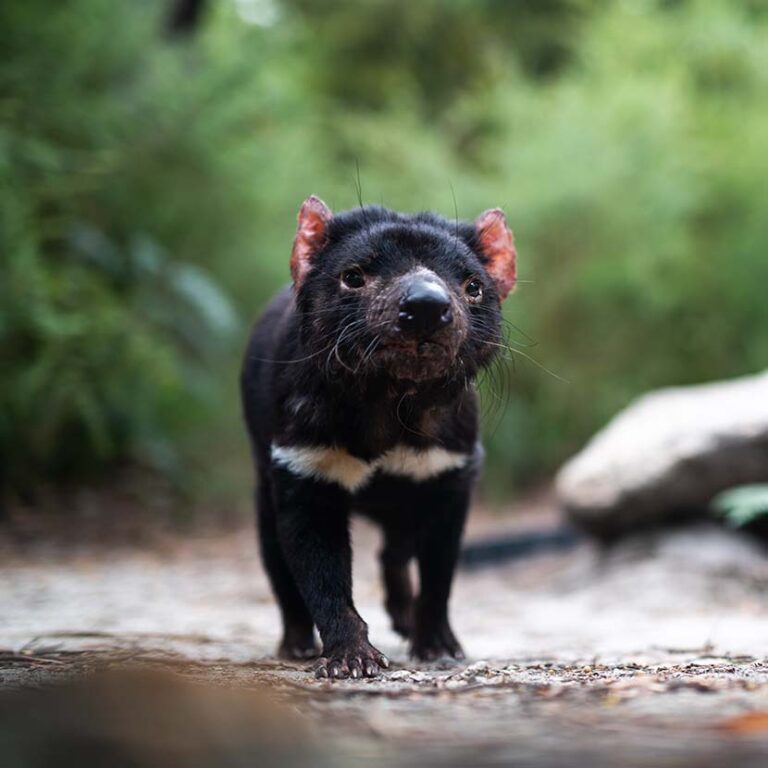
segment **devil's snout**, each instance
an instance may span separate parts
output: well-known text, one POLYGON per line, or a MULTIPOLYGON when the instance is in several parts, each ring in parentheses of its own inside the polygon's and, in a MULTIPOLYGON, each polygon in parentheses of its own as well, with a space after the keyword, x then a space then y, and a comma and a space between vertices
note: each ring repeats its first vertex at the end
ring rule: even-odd
POLYGON ((427 338, 439 330, 451 324, 453 319, 450 296, 446 288, 437 280, 419 276, 408 281, 406 285, 399 303, 398 327, 402 333, 420 339, 427 338))

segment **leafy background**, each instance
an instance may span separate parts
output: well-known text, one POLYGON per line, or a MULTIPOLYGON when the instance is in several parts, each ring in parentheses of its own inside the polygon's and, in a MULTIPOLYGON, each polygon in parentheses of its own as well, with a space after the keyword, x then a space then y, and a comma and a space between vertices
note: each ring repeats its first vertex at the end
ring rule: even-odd
POLYGON ((221 0, 205 3, 195 28, 170 32, 167 3, 18 0, 0 6, 0 470, 7 497, 33 500, 42 484, 102 482, 127 465, 158 473, 180 489, 202 497, 243 498, 250 482, 236 386, 239 357, 251 321, 270 294, 285 280, 296 209, 309 192, 317 193, 338 210, 356 205, 358 168, 363 200, 406 210, 432 209, 471 218, 487 207, 503 205, 517 235, 522 283, 505 308, 514 352, 504 375, 483 383, 489 463, 484 492, 497 499, 546 477, 615 411, 647 388, 749 373, 765 368, 768 351, 768 4, 759 0, 419 0, 221 0))

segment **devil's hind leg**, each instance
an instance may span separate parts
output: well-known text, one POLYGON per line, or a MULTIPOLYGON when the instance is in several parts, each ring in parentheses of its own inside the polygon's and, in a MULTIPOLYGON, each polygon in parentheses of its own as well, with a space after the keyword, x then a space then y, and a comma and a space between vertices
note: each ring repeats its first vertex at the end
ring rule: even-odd
POLYGON ((416 541, 416 551, 420 581, 420 592, 415 604, 413 629, 411 639, 413 656, 423 660, 431 660, 444 656, 464 658, 463 651, 450 626, 448 615, 448 603, 455 569, 458 558, 461 538, 468 509, 473 477, 469 471, 457 471, 425 484, 420 490, 420 511, 416 541))
POLYGON ((405 530, 398 524, 385 522, 383 526, 384 532, 384 544, 380 556, 385 593, 385 607, 390 617, 393 630, 406 639, 411 636, 413 621, 414 597, 409 565, 414 555, 414 538, 410 531, 405 530))

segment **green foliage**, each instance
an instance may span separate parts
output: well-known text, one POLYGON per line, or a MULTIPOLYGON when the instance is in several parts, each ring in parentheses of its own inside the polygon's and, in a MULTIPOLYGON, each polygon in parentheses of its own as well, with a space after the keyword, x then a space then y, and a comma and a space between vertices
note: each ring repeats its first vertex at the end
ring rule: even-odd
POLYGON ((285 278, 296 208, 313 191, 338 209, 357 205, 356 168, 359 163, 363 199, 407 210, 428 208, 469 218, 496 204, 506 208, 519 244, 521 285, 508 302, 510 362, 484 383, 490 486, 501 490, 545 475, 629 399, 648 388, 758 371, 768 361, 768 195, 768 17, 762 2, 720 0, 551 0, 412 2, 401 0, 228 0, 210 5, 203 27, 183 42, 164 37, 156 3, 77 0, 59 5, 30 0, 0 9, 0 294, 0 451, 13 487, 26 487, 42 474, 102 473, 116 462, 140 460, 173 472, 210 453, 210 436, 240 435, 235 390, 238 348, 244 343, 245 324, 285 278))
POLYGON ((713 500, 712 505, 714 512, 725 519, 730 526, 741 527, 759 518, 768 516, 768 485, 748 485, 728 490, 720 494, 713 500))
POLYGON ((198 127, 191 121, 207 88, 186 89, 180 61, 168 63, 165 51, 145 48, 156 36, 156 20, 144 3, 142 14, 98 0, 84 0, 64 8, 40 2, 4 4, 0 24, 0 45, 5 55, 0 75, 0 251, 3 255, 0 276, 0 453, 8 480, 13 487, 33 488, 42 476, 97 476, 114 463, 134 458, 172 473, 180 458, 172 440, 209 409, 218 385, 210 372, 238 326, 234 307, 211 275, 210 256, 219 232, 235 218, 221 214, 226 205, 236 205, 242 196, 231 193, 211 205, 204 185, 231 178, 230 172, 213 164, 206 144, 227 136, 212 121, 198 127))

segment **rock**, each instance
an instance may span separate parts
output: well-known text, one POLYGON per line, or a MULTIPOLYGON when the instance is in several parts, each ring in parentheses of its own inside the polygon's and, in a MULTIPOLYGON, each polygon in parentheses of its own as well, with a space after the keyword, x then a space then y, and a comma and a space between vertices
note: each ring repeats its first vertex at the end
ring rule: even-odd
POLYGON ((480 660, 467 666, 464 672, 471 675, 484 674, 488 673, 490 667, 489 662, 484 660, 480 660))
POLYGON ((704 511, 715 494, 738 485, 768 481, 768 372, 735 380, 661 390, 647 394, 620 413, 578 454, 563 467, 556 480, 557 493, 567 515, 581 527, 603 538, 610 538, 632 529, 682 519, 704 511))

